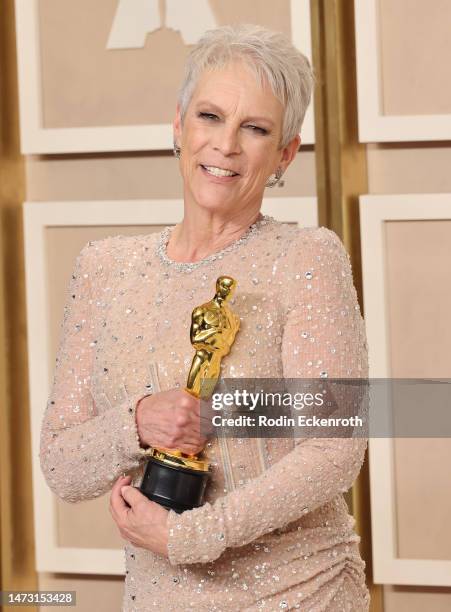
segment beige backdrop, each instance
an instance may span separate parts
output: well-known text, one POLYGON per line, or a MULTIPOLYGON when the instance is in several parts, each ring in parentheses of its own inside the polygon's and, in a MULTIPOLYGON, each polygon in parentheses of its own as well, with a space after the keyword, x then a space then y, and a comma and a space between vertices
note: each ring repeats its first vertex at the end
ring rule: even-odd
POLYGON ((451 15, 451 5, 449 0, 434 0, 428 3, 417 0, 377 0, 379 4, 381 47, 380 48, 383 85, 383 113, 389 115, 451 114, 451 81, 449 77, 449 62, 451 55, 451 37, 450 33, 451 15))
MULTIPOLYGON (((451 289, 445 281, 451 260, 451 221, 398 221, 386 223, 387 282, 389 309, 391 375, 395 378, 451 378, 451 363, 448 349, 451 345, 451 327, 448 320, 451 309, 451 289)), ((451 454, 451 439, 404 439, 395 439, 395 468, 397 513, 398 556, 402 558, 451 559, 451 530, 448 525, 451 514, 450 476, 451 454)))
MULTIPOLYGON (((47 11, 45 19, 41 18, 41 52, 43 56, 45 127, 171 122, 176 86, 184 49, 177 33, 167 30, 148 35, 144 49, 111 52, 110 58, 98 44, 106 44, 108 29, 104 24, 99 34, 98 19, 111 20, 115 5, 114 0, 91 3, 81 0, 77 3, 66 0, 41 0, 42 11, 47 11), (158 83, 150 76, 148 60, 155 47, 164 52, 165 46, 173 51, 174 57, 158 83), (89 17, 81 28, 66 28, 65 37, 57 33, 58 22, 70 15, 72 24, 80 23, 73 7, 89 17), (57 60, 65 55, 74 61, 71 70, 62 72, 57 60), (99 65, 104 66, 111 79, 101 79, 98 88, 99 65), (78 74, 80 65, 87 74, 78 74), (104 96, 99 107, 99 94, 104 96)), ((447 0, 435 0, 431 3, 414 0, 378 0, 380 10, 383 107, 388 114, 435 113, 450 112, 451 100, 448 73, 451 40, 448 34, 451 20, 451 3, 447 0)), ((414 362, 399 342, 391 347, 393 363, 399 374, 425 367, 428 362, 444 364, 449 335, 437 346, 439 353, 433 355, 430 348, 437 344, 436 326, 450 334, 445 312, 436 320, 426 320, 428 291, 436 304, 440 278, 449 314, 448 274, 445 258, 432 271, 428 258, 436 255, 439 247, 436 231, 440 232, 440 242, 451 237, 448 223, 406 227, 391 225, 387 232, 391 282, 390 321, 395 341, 409 333, 414 341, 425 345, 424 359, 414 362), (412 282, 398 271, 413 260, 422 272, 412 282), (409 300, 419 302, 410 315, 408 331, 404 317, 409 300)), ((28 157, 27 162, 27 196, 29 200, 127 199, 132 198, 172 198, 181 196, 181 184, 174 161, 166 154, 139 153, 128 154, 28 157)), ((449 485, 442 465, 449 463, 449 447, 440 442, 433 447, 426 441, 401 441, 396 447, 398 519, 400 525, 398 545, 401 555, 422 554, 430 550, 430 538, 435 539, 433 554, 441 556, 449 550, 449 527, 439 532, 432 523, 442 524, 441 504, 449 508, 449 485), (415 452, 425 460, 413 463, 415 452), (409 517, 411 511, 417 518, 416 525, 409 517), (419 491, 428 490, 429 500, 419 491)), ((367 145, 369 193, 408 193, 451 192, 451 147, 450 142, 367 145)), ((40 574, 40 589, 77 589, 78 610, 106 612, 121 610, 122 578, 40 574)), ((446 612, 451 609, 451 589, 385 586, 384 591, 384 612, 446 612)), ((217 18, 227 20, 219 11, 233 5, 246 12, 245 19, 284 29, 289 27, 287 3, 262 0, 234 2, 218 0, 210 3, 217 18), (257 12, 264 6, 273 12, 266 14, 257 12)), ((316 195, 314 153, 309 149, 303 150, 287 174, 286 187, 274 191, 274 195, 316 195)), ((70 508, 59 512, 61 526, 73 520, 70 508)), ((103 512, 100 501, 96 512, 103 512)), ((111 537, 108 527, 104 537, 111 537)))

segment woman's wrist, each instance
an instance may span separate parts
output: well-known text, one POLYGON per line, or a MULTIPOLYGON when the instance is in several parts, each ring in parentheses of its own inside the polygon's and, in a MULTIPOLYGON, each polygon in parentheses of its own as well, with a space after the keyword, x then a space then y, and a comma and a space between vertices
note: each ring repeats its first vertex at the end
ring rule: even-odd
POLYGON ((151 394, 147 394, 138 400, 135 411, 135 419, 139 440, 140 445, 143 450, 147 450, 149 447, 149 445, 143 441, 141 434, 141 414, 143 407, 143 400, 151 394))

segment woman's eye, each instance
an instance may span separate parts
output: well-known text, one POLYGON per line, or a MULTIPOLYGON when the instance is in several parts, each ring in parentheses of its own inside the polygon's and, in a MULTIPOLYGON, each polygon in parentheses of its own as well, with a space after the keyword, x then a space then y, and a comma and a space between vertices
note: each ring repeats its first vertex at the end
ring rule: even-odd
MULTIPOLYGON (((198 117, 207 120, 215 121, 220 120, 218 116, 212 113, 204 112, 198 112, 198 117)), ((268 134, 268 130, 252 124, 248 124, 243 127, 249 128, 250 130, 263 135, 267 135, 268 134)))
POLYGON ((251 130, 262 134, 265 135, 268 133, 267 130, 258 126, 252 125, 248 125, 247 128, 248 126, 251 130))
POLYGON ((199 112, 198 116, 202 118, 215 120, 216 118, 217 120, 217 116, 211 113, 199 112))

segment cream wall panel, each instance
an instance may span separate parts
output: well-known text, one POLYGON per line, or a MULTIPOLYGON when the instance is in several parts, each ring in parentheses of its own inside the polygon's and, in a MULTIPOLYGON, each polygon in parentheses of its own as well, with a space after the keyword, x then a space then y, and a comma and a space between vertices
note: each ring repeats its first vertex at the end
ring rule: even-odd
MULTIPOLYGON (((24 154, 41 153, 159 150, 172 149, 173 132, 171 123, 185 60, 190 48, 184 36, 191 27, 180 20, 185 16, 193 20, 202 9, 203 0, 194 1, 188 14, 185 5, 174 15, 174 0, 147 0, 149 7, 158 2, 161 26, 157 29, 151 23, 143 47, 142 41, 129 48, 106 48, 119 7, 116 0, 97 0, 95 6, 88 0, 75 2, 55 0, 15 0, 20 103, 21 149, 24 154)), ((209 7, 218 26, 232 22, 253 22, 286 32, 306 56, 311 57, 310 19, 310 0, 285 0, 275 3, 270 0, 259 0, 257 11, 254 0, 209 0, 209 7)), ((139 17, 144 0, 129 6, 128 13, 118 11, 142 34, 142 26, 139 17)), ((307 112, 302 132, 303 144, 311 144, 314 140, 313 106, 307 112)), ((204 21, 202 14, 196 21, 204 21)))
MULTIPOLYGON (((386 260, 388 307, 387 311, 390 336, 389 356, 392 377, 397 378, 451 378, 451 362, 449 358, 449 347, 451 343, 451 327, 448 322, 451 309, 451 290, 442 280, 448 276, 451 259, 451 220, 397 220, 385 223, 386 260)), ((449 484, 449 467, 451 463, 451 440, 439 439, 394 439, 395 488, 397 527, 397 553, 400 558, 423 559, 451 559, 451 529, 448 524, 451 513, 451 488, 449 484)), ((429 406, 424 406, 426 418, 429 406)))
POLYGON ((405 0, 378 0, 379 4, 381 73, 383 82, 382 95, 383 115, 451 115, 451 81, 449 77, 449 62, 444 58, 451 58, 451 38, 450 34, 451 14, 451 5, 449 0, 435 0, 428 2, 405 0))
MULTIPOLYGON (((448 233, 451 216, 451 194, 431 194, 415 195, 405 194, 396 196, 360 196, 360 207, 364 308, 370 356, 370 376, 380 378, 406 376, 445 376, 449 368, 449 360, 438 360, 437 354, 445 355, 449 353, 447 338, 449 331, 448 310, 440 307, 451 297, 439 271, 442 261, 449 261, 449 243, 438 240, 437 236, 448 233), (442 370, 418 368, 418 363, 428 363, 428 356, 435 364, 442 363, 442 370), (430 272, 422 285, 423 275, 416 273, 415 259, 421 260, 420 271, 429 268, 430 272), (393 347, 404 347, 403 360, 394 361, 393 347), (399 241, 403 236, 404 244, 398 245, 398 240, 388 241, 390 223, 399 241), (389 246, 398 253, 402 252, 403 259, 390 258, 389 246), (413 224, 426 224, 420 240, 418 233, 422 227, 413 224), (398 319, 394 321, 389 315, 398 312, 398 319), (403 331, 402 336, 396 336, 399 325, 403 331), (428 326, 433 336, 426 336, 428 326)), ((443 517, 449 514, 450 501, 446 495, 445 507, 426 511, 423 498, 426 492, 430 505, 443 500, 443 488, 449 492, 449 481, 443 459, 451 455, 451 441, 443 442, 444 456, 432 440, 427 441, 428 464, 434 476, 419 482, 403 452, 409 447, 403 441, 396 447, 396 440, 385 438, 371 438, 369 443, 372 535, 373 551, 373 575, 376 583, 439 586, 451 586, 451 553, 431 559, 425 543, 428 537, 438 538, 438 534, 429 523, 435 520, 447 530, 442 536, 444 544, 435 554, 448 550, 449 530, 443 517), (397 476, 415 481, 407 493, 411 498, 419 498, 418 504, 423 510, 423 519, 417 514, 416 530, 411 521, 405 521, 406 504, 397 505, 398 497, 407 492, 397 487, 397 476), (409 538, 415 538, 419 530, 424 530, 414 544, 405 544, 409 538), (410 557, 414 546, 416 555, 410 557)), ((424 448, 427 440, 422 440, 416 451, 424 448)))
MULTIPOLYGON (((87 156, 76 157, 62 156, 55 157, 41 156, 26 157, 27 187, 27 197, 31 201, 95 200, 163 199, 180 198, 183 193, 183 186, 177 162, 172 155, 157 155, 139 153, 128 156, 105 156, 101 157, 87 156)), ((298 154, 284 175, 284 186, 266 190, 265 197, 310 197, 316 195, 315 159, 313 150, 303 149, 298 154)))
POLYGON ((355 21, 359 138, 360 142, 447 140, 451 139, 451 122, 450 83, 447 77, 447 59, 450 49, 449 24, 451 17, 451 4, 445 0, 436 0, 432 3, 416 2, 409 0, 355 0, 355 21), (440 94, 433 95, 439 89, 440 94))
POLYGON ((443 588, 408 587, 394 586, 384 586, 384 612, 448 612, 451 608, 451 589, 443 588))
POLYGON ((373 144, 367 146, 368 184, 368 192, 372 194, 439 193, 451 193, 451 174, 449 170, 451 163, 451 145, 444 143, 404 144, 373 144))

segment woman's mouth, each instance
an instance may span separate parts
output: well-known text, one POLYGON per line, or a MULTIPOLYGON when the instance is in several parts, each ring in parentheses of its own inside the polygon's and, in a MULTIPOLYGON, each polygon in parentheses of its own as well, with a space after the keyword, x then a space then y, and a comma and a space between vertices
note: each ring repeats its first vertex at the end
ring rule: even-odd
POLYGON ((238 176, 238 173, 234 172, 230 170, 217 167, 200 164, 203 170, 208 174, 212 176, 220 178, 233 177, 238 176))

